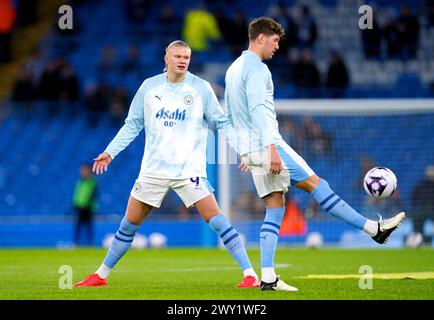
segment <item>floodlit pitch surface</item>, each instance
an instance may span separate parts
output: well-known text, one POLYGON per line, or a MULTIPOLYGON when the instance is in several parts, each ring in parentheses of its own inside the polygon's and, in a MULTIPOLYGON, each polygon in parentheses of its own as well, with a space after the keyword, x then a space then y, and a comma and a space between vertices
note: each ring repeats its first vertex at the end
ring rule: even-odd
MULTIPOLYGON (((100 249, 78 249, 64 250, 46 249, 0 250, 0 300, 17 299, 104 299, 183 300, 187 299, 202 300, 278 300, 355 299, 359 300, 434 299, 434 250, 430 248, 414 249, 343 250, 331 249, 285 249, 278 249, 276 261, 276 269, 281 278, 289 284, 298 288, 300 292, 264 292, 257 289, 238 289, 234 286, 243 279, 241 271, 225 250, 215 249, 160 249, 130 250, 118 264, 109 278, 107 287, 69 288, 69 283, 79 281, 89 274, 94 272, 104 258, 106 250, 100 249)), ((259 272, 260 256, 258 250, 248 249, 254 267, 259 272)))

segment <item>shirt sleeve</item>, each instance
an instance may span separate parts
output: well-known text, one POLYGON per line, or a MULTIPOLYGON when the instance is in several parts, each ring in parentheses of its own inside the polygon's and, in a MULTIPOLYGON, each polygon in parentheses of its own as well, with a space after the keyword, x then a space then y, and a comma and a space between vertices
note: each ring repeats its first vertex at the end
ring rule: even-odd
POLYGON ((125 123, 111 142, 105 150, 111 157, 113 159, 133 141, 138 135, 144 127, 144 86, 142 85, 137 92, 132 100, 127 118, 125 119, 125 123))
POLYGON ((263 71, 264 70, 256 70, 251 72, 247 75, 246 84, 246 91, 249 114, 250 114, 252 121, 252 125, 255 130, 258 130, 259 139, 262 146, 265 147, 274 143, 268 127, 265 115, 263 110, 265 106, 266 90, 266 80, 267 78, 263 71))
POLYGON ((205 93, 204 102, 204 111, 206 119, 210 122, 214 124, 218 131, 218 133, 223 134, 231 147, 238 153, 236 134, 234 129, 231 124, 228 118, 225 114, 214 92, 209 84, 207 84, 205 93))
POLYGON ((229 120, 231 124, 233 124, 232 113, 231 108, 229 103, 228 90, 225 90, 224 97, 225 103, 226 115, 229 120))

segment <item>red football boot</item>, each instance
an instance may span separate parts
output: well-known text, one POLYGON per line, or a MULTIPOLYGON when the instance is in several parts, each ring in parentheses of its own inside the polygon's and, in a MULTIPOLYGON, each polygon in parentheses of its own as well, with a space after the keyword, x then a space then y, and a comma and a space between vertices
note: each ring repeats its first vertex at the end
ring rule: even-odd
POLYGON ((91 274, 84 280, 73 285, 73 286, 78 287, 97 286, 106 286, 107 284, 107 280, 105 279, 100 278, 98 274, 91 274))
POLYGON ((253 276, 249 276, 251 275, 244 277, 242 282, 235 287, 240 288, 256 288, 260 286, 258 279, 253 276))

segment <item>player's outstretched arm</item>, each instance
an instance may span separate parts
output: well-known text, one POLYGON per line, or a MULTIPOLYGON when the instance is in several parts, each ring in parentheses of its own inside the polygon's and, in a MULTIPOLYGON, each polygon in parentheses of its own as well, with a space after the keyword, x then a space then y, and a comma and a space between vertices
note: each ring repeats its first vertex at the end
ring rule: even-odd
POLYGON ((98 175, 99 174, 103 174, 105 170, 106 171, 108 170, 108 166, 112 160, 111 156, 106 152, 103 152, 94 159, 94 162, 92 171, 98 175))

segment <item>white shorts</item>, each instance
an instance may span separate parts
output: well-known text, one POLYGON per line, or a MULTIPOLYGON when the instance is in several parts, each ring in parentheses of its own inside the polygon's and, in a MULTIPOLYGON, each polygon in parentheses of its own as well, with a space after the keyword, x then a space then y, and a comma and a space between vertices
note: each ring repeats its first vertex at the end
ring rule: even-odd
POLYGON ((267 149, 249 153, 240 157, 249 166, 258 195, 262 198, 273 192, 287 192, 289 186, 304 180, 316 173, 312 170, 302 157, 297 154, 292 148, 285 143, 284 143, 279 146, 275 146, 282 160, 282 170, 279 175, 270 174, 270 161, 267 149))
POLYGON ((206 178, 198 177, 178 180, 146 177, 142 177, 137 179, 131 191, 130 195, 137 200, 158 208, 160 207, 165 196, 169 189, 173 189, 181 199, 187 208, 193 206, 198 201, 204 198, 215 191, 214 190, 206 178))

